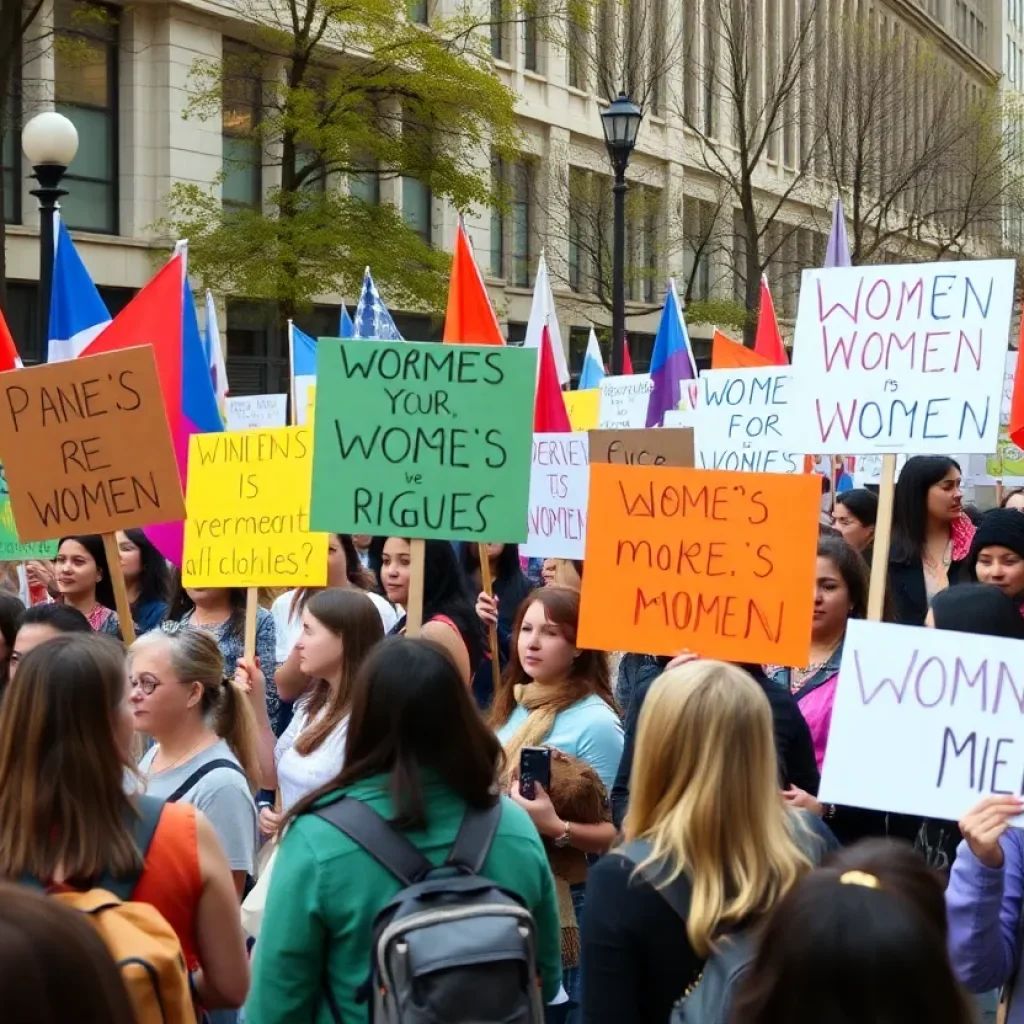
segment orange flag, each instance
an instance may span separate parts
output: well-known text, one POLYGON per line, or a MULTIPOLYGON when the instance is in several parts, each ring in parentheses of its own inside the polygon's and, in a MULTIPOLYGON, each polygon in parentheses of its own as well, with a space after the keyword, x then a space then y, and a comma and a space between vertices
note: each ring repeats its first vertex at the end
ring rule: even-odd
POLYGON ((729 338, 717 329, 713 334, 712 357, 712 369, 730 369, 765 366, 772 364, 765 356, 729 338))
POLYGON ((1024 442, 1024 365, 1022 365, 1022 349, 1024 349, 1024 305, 1022 305, 1022 313, 1012 394, 1008 433, 1010 439, 1016 447, 1021 447, 1024 442))
POLYGON ((762 275, 761 286, 761 297, 758 321, 754 347, 754 352, 764 357, 767 365, 780 366, 788 365, 789 361, 781 338, 773 302, 766 278, 762 275))
POLYGON ((449 291, 443 337, 445 344, 504 345, 504 339, 465 231, 464 224, 460 218, 451 272, 449 291))
POLYGON ((623 353, 623 375, 633 375, 634 371, 631 360, 628 338, 628 336, 624 338, 623 353))
POLYGON ((549 329, 545 323, 542 331, 541 346, 535 401, 534 432, 568 432, 572 430, 558 376, 549 329))

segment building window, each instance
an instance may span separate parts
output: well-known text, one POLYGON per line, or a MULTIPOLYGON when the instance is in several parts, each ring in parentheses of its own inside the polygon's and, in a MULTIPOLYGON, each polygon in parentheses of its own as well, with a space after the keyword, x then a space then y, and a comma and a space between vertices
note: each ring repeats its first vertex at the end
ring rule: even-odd
POLYGON ((408 0, 408 16, 411 21, 418 24, 427 25, 429 17, 428 4, 428 0, 408 0))
POLYGON ((243 45, 225 40, 223 49, 224 77, 222 96, 222 150, 224 179, 222 185, 222 203, 227 209, 260 208, 262 198, 262 151, 257 133, 260 105, 261 82, 256 55, 243 45))
POLYGON ((532 171, 531 165, 523 160, 512 165, 511 198, 511 284, 518 287, 528 287, 530 283, 532 171))
POLYGON ((232 393, 238 395, 284 393, 289 391, 289 372, 287 330, 280 323, 275 303, 230 299, 227 300, 226 367, 232 393))
POLYGON ((567 76, 569 86, 580 90, 586 90, 587 86, 586 66, 587 56, 587 27, 571 16, 568 23, 567 48, 567 76))
POLYGON ((348 178, 350 195, 366 204, 375 206, 380 204, 380 188, 379 175, 374 167, 362 173, 349 173, 348 178))
MULTIPOLYGON (((501 208, 493 205, 491 209, 490 232, 490 272, 493 277, 503 278, 505 274, 505 229, 504 216, 501 208)), ((492 191, 499 195, 503 192, 505 180, 505 169, 503 161, 499 157, 493 156, 491 164, 492 191)))
POLYGON ((118 25, 116 9, 70 0, 57 0, 54 12, 55 23, 54 70, 55 109, 75 123, 79 138, 79 149, 64 181, 69 194, 61 200, 62 215, 68 227, 101 233, 116 234, 118 229, 117 90, 118 25))
POLYGON ((536 13, 529 13, 522 19, 522 42, 524 66, 525 70, 536 72, 539 70, 538 59, 538 30, 536 13))
POLYGON ((707 300, 710 296, 710 251, 714 235, 716 209, 714 204, 690 197, 684 199, 683 298, 689 300, 707 300))
POLYGON ((432 228, 431 217, 432 195, 428 186, 415 178, 405 176, 402 180, 402 212, 404 223, 428 245, 432 243, 432 228))
POLYGON ((507 61, 505 22, 505 8, 502 0, 490 0, 490 17, 491 21, 490 28, 491 54, 496 60, 507 61))
POLYGON ((3 192, 2 212, 4 223, 19 223, 21 202, 20 188, 21 184, 20 163, 20 141, 19 134, 14 127, 17 121, 15 116, 10 116, 4 120, 2 142, 0 149, 0 186, 3 192))

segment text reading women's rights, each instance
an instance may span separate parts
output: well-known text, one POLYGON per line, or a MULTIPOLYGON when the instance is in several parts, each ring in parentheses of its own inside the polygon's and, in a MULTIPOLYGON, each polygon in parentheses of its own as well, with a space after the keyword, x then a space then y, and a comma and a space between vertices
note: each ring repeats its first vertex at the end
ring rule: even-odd
POLYGON ((794 342, 793 368, 800 435, 809 454, 847 453, 853 455, 906 452, 912 454, 991 454, 997 444, 1003 372, 1014 289, 1014 260, 995 260, 809 270, 803 274, 794 342))
POLYGON ((516 348, 325 340, 318 343, 311 523, 313 530, 437 539, 518 543, 526 541, 536 363, 536 351, 516 348))

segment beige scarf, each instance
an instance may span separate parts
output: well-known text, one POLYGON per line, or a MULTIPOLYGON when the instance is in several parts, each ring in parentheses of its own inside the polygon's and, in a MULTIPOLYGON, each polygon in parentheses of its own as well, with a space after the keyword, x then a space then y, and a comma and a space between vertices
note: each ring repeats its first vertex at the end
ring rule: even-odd
POLYGON ((564 687, 531 683, 516 685, 513 690, 516 703, 528 710, 527 718, 504 745, 506 759, 505 778, 507 783, 518 772, 520 756, 523 747, 541 746, 553 728, 557 714, 567 707, 564 687))

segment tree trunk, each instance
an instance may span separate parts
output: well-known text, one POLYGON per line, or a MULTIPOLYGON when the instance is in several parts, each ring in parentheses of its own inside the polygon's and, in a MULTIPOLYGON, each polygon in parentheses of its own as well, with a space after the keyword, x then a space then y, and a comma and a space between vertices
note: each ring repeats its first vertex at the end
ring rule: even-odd
POLYGON ((761 263, 759 248, 759 233, 752 195, 752 183, 744 182, 744 194, 741 205, 743 216, 745 243, 745 301, 746 317, 744 327, 744 345, 752 348, 755 342, 760 298, 761 263))

